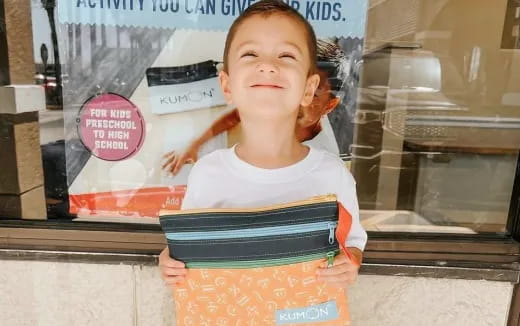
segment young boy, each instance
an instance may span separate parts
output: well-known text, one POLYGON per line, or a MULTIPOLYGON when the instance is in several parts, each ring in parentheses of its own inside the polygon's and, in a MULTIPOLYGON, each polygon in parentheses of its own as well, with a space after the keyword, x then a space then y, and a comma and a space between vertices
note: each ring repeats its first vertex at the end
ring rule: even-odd
MULTIPOLYGON (((203 157, 193 166, 188 181, 187 191, 182 205, 182 209, 203 208, 259 207, 296 201, 319 195, 334 194, 352 216, 353 224, 346 244, 357 261, 352 261, 342 253, 337 255, 331 268, 321 267, 317 272, 317 278, 338 287, 346 287, 356 280, 367 236, 360 224, 354 179, 337 156, 301 144, 296 137, 295 129, 300 107, 308 107, 312 102, 320 78, 316 71, 316 38, 311 26, 298 12, 279 0, 263 0, 252 5, 237 18, 229 30, 224 51, 224 68, 219 77, 224 96, 229 103, 237 107, 242 127, 242 135, 239 143, 230 149, 217 150, 203 157)), ((167 247, 159 256, 159 264, 166 283, 172 286, 184 280, 186 270, 182 262, 171 259, 167 247)))
MULTIPOLYGON (((321 119, 334 110, 340 102, 340 98, 333 93, 333 91, 340 91, 344 78, 347 58, 345 54, 337 44, 328 41, 318 40, 317 45, 318 73, 320 76, 320 81, 311 105, 301 108, 297 121, 295 131, 298 141, 303 142, 314 139, 322 130, 321 119)), ((202 145, 219 134, 230 130, 236 127, 240 124, 240 117, 236 108, 218 119, 206 130, 198 137, 182 152, 171 151, 163 156, 165 161, 161 168, 176 176, 184 164, 197 162, 198 157, 198 153, 202 145)))

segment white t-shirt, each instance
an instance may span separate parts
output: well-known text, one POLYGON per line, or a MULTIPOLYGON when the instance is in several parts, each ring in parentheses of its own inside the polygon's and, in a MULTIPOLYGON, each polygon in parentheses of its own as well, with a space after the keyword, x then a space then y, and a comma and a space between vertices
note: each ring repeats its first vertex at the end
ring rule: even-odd
POLYGON ((321 124, 322 130, 316 135, 311 139, 304 142, 305 145, 311 146, 317 149, 322 149, 339 157, 339 148, 331 125, 327 115, 323 115, 321 119, 321 124))
POLYGON ((307 199, 314 196, 330 194, 335 194, 337 198, 352 216, 352 227, 347 240, 347 247, 356 247, 363 251, 367 240, 367 235, 359 220, 359 210, 354 179, 343 163, 337 156, 322 150, 309 146, 310 150, 307 156, 302 160, 292 165, 283 168, 273 169, 265 169, 254 166, 241 160, 235 153, 235 147, 217 150, 202 157, 193 167, 188 178, 187 191, 182 204, 182 209, 205 208, 252 208, 280 204, 307 199))

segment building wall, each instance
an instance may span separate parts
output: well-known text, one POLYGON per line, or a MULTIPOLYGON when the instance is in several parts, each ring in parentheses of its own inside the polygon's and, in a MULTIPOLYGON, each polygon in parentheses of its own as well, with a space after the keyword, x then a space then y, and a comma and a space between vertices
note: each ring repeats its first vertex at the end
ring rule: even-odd
MULTIPOLYGON (((93 325, 97 326, 112 325, 120 326, 131 325, 175 325, 172 299, 168 289, 163 285, 157 266, 143 265, 122 265, 8 260, 1 260, 0 265, 0 325, 7 326, 31 325, 50 326, 93 325)), ((509 283, 478 280, 442 279, 415 277, 361 275, 357 284, 351 287, 348 292, 354 326, 387 325, 411 326, 444 325, 498 326, 506 324, 513 285, 509 283)))

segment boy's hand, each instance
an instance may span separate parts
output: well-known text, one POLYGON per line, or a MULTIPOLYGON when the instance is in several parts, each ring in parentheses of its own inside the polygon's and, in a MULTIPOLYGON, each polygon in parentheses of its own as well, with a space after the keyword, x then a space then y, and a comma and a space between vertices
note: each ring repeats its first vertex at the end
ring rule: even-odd
POLYGON ((170 257, 168 246, 159 254, 159 265, 161 273, 161 276, 165 282, 167 284, 173 289, 175 285, 183 281, 184 281, 187 270, 183 262, 175 260, 170 257))
MULTIPOLYGON (((357 278, 359 269, 360 267, 359 263, 354 262, 341 251, 336 257, 335 255, 333 266, 329 267, 324 266, 319 268, 316 273, 318 280, 323 281, 329 283, 329 285, 341 288, 346 288, 355 282, 357 278)), ((355 257, 361 259, 357 255, 361 255, 361 251, 353 248, 349 248, 349 250, 353 251, 352 249, 359 251, 359 253, 354 253, 355 257)))

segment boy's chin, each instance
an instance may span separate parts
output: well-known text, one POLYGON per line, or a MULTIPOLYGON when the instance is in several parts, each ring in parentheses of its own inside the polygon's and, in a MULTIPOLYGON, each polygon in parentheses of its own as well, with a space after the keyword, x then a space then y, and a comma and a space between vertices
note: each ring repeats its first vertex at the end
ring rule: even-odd
POLYGON ((264 119, 285 119, 293 117, 296 118, 298 114, 298 110, 291 110, 287 108, 280 105, 280 103, 261 103, 263 104, 252 105, 248 106, 244 113, 253 118, 264 119))

